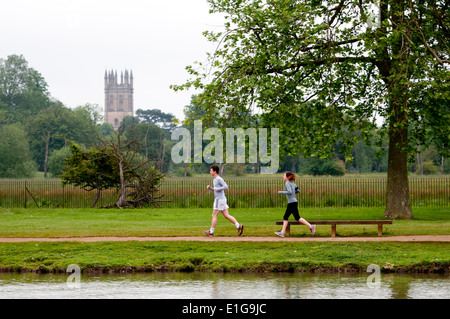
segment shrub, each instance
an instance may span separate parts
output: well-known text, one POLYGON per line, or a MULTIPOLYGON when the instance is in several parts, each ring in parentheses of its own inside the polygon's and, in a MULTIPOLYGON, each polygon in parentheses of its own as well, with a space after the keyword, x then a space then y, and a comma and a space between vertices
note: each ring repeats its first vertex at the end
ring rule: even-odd
POLYGON ((425 175, 436 174, 438 171, 438 167, 435 165, 434 165, 433 161, 429 160, 431 161, 427 161, 423 162, 423 172, 425 175))
POLYGON ((345 173, 345 165, 342 160, 329 159, 309 158, 306 164, 306 168, 303 173, 316 176, 320 175, 343 176, 345 173))

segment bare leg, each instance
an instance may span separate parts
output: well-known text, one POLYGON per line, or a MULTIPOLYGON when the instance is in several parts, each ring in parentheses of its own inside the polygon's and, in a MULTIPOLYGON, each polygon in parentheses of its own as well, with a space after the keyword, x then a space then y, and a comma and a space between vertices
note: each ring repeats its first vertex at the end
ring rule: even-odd
POLYGON ((283 226, 281 232, 286 233, 286 229, 288 225, 288 220, 284 220, 283 222, 283 226))
MULTIPOLYGON (((230 221, 234 226, 237 222, 237 221, 233 216, 229 215, 228 209, 226 209, 222 211, 223 216, 230 221)), ((216 216, 216 220, 217 222, 217 218, 216 216)))
POLYGON ((218 210, 213 210, 212 216, 211 227, 211 228, 215 228, 217 223, 217 217, 220 211, 218 210))
POLYGON ((311 228, 311 224, 304 219, 305 218, 300 218, 299 221, 299 223, 306 225, 310 230, 311 228))

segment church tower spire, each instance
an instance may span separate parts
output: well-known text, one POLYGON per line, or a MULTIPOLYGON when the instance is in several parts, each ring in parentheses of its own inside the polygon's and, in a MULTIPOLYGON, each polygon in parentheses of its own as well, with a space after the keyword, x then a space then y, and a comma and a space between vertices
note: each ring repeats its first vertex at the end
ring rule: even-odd
POLYGON ((125 116, 134 116, 133 85, 133 78, 132 71, 129 79, 128 70, 122 71, 120 73, 120 83, 118 83, 118 79, 117 70, 111 70, 109 73, 105 70, 105 114, 104 121, 113 125, 113 129, 117 129, 125 116))

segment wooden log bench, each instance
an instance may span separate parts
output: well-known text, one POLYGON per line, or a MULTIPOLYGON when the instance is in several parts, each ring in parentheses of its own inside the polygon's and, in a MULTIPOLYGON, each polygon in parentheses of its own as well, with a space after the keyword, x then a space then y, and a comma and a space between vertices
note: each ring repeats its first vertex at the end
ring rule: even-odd
MULTIPOLYGON (((347 225, 376 224, 378 225, 378 236, 382 236, 382 230, 383 224, 392 224, 392 220, 335 220, 333 221, 307 221, 312 225, 331 225, 331 236, 334 237, 336 236, 336 225, 347 225)), ((289 221, 286 230, 285 235, 288 236, 290 235, 290 225, 301 225, 307 227, 297 221, 289 221)), ((275 225, 283 225, 283 221, 277 221, 275 225)), ((316 232, 317 234, 317 229, 316 232)))

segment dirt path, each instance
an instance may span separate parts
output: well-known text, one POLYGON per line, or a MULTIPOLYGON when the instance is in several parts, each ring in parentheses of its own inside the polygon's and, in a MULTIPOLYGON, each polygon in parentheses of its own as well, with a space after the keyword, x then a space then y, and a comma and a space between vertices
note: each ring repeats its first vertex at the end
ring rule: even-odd
POLYGON ((230 242, 234 241, 238 242, 368 242, 450 242, 450 235, 418 235, 414 236, 393 236, 371 237, 292 237, 280 238, 275 236, 269 237, 249 237, 245 236, 239 237, 216 237, 212 238, 199 236, 185 237, 63 237, 41 238, 30 238, 6 237, 0 238, 0 242, 6 243, 9 242, 61 242, 65 241, 88 242, 117 241, 193 241, 216 242, 230 242))

